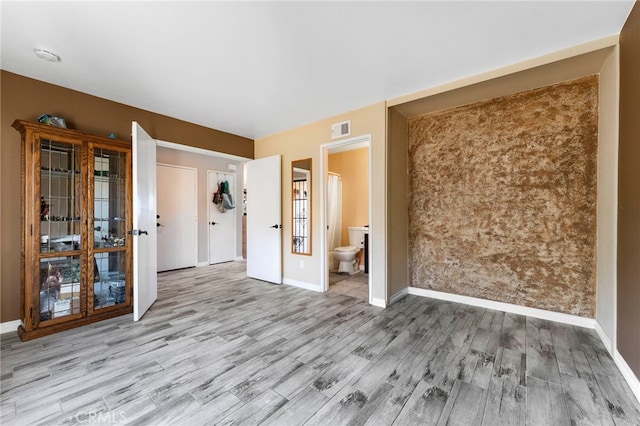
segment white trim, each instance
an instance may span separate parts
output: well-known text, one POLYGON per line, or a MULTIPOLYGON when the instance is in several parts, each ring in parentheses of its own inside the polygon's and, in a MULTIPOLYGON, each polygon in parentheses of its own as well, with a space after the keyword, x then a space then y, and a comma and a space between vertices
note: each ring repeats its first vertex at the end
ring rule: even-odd
POLYGON ((16 332, 18 327, 22 324, 22 320, 13 320, 15 321, 11 321, 0 323, 0 334, 4 334, 9 333, 16 332))
POLYGON ((596 320, 594 328, 599 337, 609 353, 613 356, 614 354, 615 349, 611 341, 598 321, 596 320))
POLYGON ((370 304, 377 307, 384 308, 382 309, 386 308, 386 302, 384 299, 374 298, 372 297, 370 300, 370 304))
POLYGON ((236 261, 244 261, 245 259, 245 258, 241 256, 237 256, 235 260, 236 261))
POLYGON ((159 140, 156 140, 156 145, 160 147, 183 151, 204 155, 217 157, 242 162, 252 160, 251 158, 243 157, 219 152, 176 143, 159 140))
POLYGON ((413 287, 408 287, 408 294, 427 297, 475 306, 533 317, 587 328, 594 329, 596 322, 594 319, 581 317, 573 315, 555 312, 506 303, 466 296, 413 287))
POLYGON ((300 288, 317 292, 323 292, 321 286, 317 284, 309 283, 301 281, 291 279, 283 277, 282 283, 286 285, 288 285, 300 288))
POLYGON ((200 262, 195 266, 198 267, 202 267, 209 266, 209 265, 208 261, 204 261, 206 262, 200 262))
POLYGON ((628 365, 620 353, 616 349, 613 354, 613 358, 615 363, 628 384, 635 396, 639 403, 640 401, 640 380, 634 373, 628 365))
POLYGON ((409 288, 403 288, 392 296, 390 299, 390 303, 389 304, 391 305, 395 303, 408 295, 409 295, 409 288))
MULTIPOLYGON (((369 188, 369 238, 371 238, 373 228, 372 223, 373 204, 372 187, 372 178, 373 174, 372 159, 372 136, 370 133, 347 139, 325 143, 320 145, 320 225, 321 232, 320 245, 320 287, 322 292, 328 292, 329 286, 327 237, 326 232, 328 219, 326 210, 327 202, 327 193, 326 176, 328 173, 328 158, 329 150, 336 148, 340 148, 339 152, 346 151, 345 147, 349 145, 354 149, 368 147, 369 174, 368 178, 369 188)), ((373 295, 372 276, 372 253, 369 249, 369 276, 368 281, 369 299, 369 303, 376 306, 386 307, 386 301, 374 300, 373 295)))
POLYGON ((538 309, 466 296, 458 295, 413 287, 409 287, 395 294, 392 298, 392 303, 402 298, 407 294, 444 300, 491 309, 533 317, 562 323, 577 326, 594 329, 604 345, 610 353, 616 365, 635 396, 640 403, 640 381, 617 350, 613 348, 612 343, 598 322, 593 319, 538 309))

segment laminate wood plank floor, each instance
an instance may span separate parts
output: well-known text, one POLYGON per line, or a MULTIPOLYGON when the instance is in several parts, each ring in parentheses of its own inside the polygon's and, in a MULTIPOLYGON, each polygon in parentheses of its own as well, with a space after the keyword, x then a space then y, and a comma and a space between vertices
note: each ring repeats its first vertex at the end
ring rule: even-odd
POLYGON ((135 425, 415 425, 640 425, 640 405, 594 331, 527 317, 410 295, 384 310, 370 305, 360 298, 332 291, 320 294, 284 285, 275 285, 247 278, 243 261, 159 274, 158 299, 141 321, 135 323, 129 315, 22 343, 14 333, 1 335, 0 421, 2 425, 130 424, 135 425))

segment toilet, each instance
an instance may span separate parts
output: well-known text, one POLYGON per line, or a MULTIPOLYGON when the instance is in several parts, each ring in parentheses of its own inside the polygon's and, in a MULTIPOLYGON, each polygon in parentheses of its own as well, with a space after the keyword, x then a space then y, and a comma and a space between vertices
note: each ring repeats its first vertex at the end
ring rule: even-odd
POLYGON ((358 272, 358 264, 357 255, 364 247, 364 237, 365 233, 368 233, 368 227, 348 226, 349 234, 349 246, 338 247, 334 249, 333 253, 335 260, 339 262, 338 273, 344 273, 353 274, 358 272))

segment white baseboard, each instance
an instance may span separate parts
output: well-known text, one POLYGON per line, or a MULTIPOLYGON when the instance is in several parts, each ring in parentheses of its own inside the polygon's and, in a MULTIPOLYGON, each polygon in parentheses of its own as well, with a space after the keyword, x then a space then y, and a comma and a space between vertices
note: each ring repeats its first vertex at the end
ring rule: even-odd
POLYGON ((629 385, 636 398, 640 403, 640 380, 634 373, 619 352, 616 349, 613 355, 614 361, 618 367, 626 381, 629 385))
POLYGON ((236 259, 236 261, 243 261, 246 259, 242 256, 237 256, 236 259))
POLYGON ((2 334, 16 332, 18 327, 22 324, 22 320, 13 320, 15 321, 11 321, 0 323, 0 334, 2 334))
POLYGON ((405 297, 409 294, 409 288, 403 288, 403 289, 393 295, 390 299, 390 305, 394 304, 396 302, 401 299, 405 297))
POLYGON ((596 321, 595 326, 595 330, 604 345, 612 357, 614 356, 615 348, 614 348, 611 340, 607 335, 601 325, 596 321))
POLYGON ((408 287, 408 294, 444 300, 496 310, 528 316, 587 328, 594 329, 596 323, 595 319, 582 317, 534 308, 483 299, 424 289, 413 287, 408 287))
POLYGON ((383 299, 375 298, 371 298, 371 300, 370 304, 381 308, 386 308, 386 301, 383 299))
POLYGON ((323 291, 320 285, 311 283, 304 282, 283 277, 282 282, 284 284, 300 288, 317 292, 323 292, 323 291))
POLYGON ((200 267, 209 266, 209 262, 207 261, 203 262, 201 262, 197 263, 196 267, 200 267))

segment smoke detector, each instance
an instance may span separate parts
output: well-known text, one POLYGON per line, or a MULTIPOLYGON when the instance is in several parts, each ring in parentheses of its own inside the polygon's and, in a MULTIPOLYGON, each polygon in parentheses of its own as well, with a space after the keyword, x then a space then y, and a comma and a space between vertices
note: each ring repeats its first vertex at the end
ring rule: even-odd
POLYGON ((60 57, 56 54, 47 50, 41 49, 35 48, 37 49, 34 49, 35 54, 37 57, 50 62, 58 62, 60 61, 60 57))

